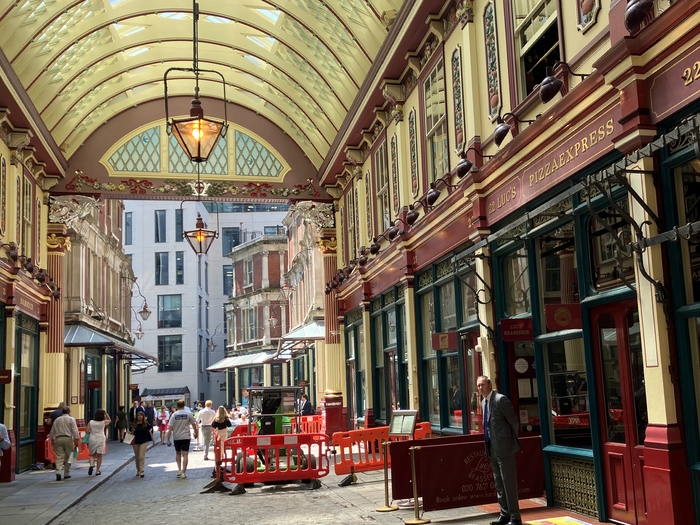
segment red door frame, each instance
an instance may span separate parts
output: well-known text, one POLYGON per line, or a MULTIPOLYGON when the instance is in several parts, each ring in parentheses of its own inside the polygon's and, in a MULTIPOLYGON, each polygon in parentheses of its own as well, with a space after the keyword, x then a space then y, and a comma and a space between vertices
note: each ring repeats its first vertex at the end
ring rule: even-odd
POLYGON ((603 463, 605 475, 605 492, 608 517, 613 520, 634 525, 643 525, 647 523, 646 515, 643 471, 644 449, 643 443, 638 443, 636 415, 630 358, 630 350, 628 318, 637 308, 636 298, 593 308, 590 312, 593 341, 593 353, 598 373, 596 381, 602 400, 598 414, 603 442, 603 463), (604 399, 603 369, 601 351, 599 320, 605 314, 613 316, 618 354, 618 370, 620 378, 621 415, 624 425, 625 443, 620 443, 608 441, 608 400, 604 399))

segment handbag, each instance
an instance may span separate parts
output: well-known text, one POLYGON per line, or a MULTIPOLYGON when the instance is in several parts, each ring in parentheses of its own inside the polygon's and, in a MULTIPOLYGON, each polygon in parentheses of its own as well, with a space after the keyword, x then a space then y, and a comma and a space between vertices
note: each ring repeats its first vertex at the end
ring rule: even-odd
POLYGON ((85 433, 82 439, 82 443, 86 443, 86 445, 89 441, 90 435, 89 433, 85 433))
POLYGON ((133 433, 130 432, 132 431, 127 431, 125 434, 123 441, 126 444, 132 444, 132 441, 133 443, 135 437, 133 433))

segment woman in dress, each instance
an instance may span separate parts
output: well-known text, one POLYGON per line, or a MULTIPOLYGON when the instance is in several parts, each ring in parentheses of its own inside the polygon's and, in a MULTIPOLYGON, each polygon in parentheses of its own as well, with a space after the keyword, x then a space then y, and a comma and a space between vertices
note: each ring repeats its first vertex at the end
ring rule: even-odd
POLYGON ((95 413, 93 420, 89 421, 86 431, 89 436, 88 444, 89 456, 89 464, 88 475, 92 475, 94 467, 96 467, 95 475, 101 475, 101 469, 102 459, 105 449, 106 435, 106 428, 111 423, 111 419, 104 409, 98 409, 95 413))
POLYGON ((131 431, 134 436, 132 446, 134 451, 136 468, 137 472, 135 476, 143 478, 145 470, 145 456, 149 441, 156 445, 153 435, 153 427, 148 423, 144 412, 140 411, 136 413, 136 418, 131 427, 131 431))
POLYGON ((158 413, 158 418, 160 438, 160 444, 165 444, 165 438, 168 428, 168 423, 170 415, 165 406, 162 406, 159 415, 158 413))
POLYGON ((124 442, 123 441, 126 431, 128 425, 127 418, 127 413, 125 410, 125 406, 120 406, 118 411, 116 415, 116 421, 115 426, 118 432, 120 442, 124 442))
POLYGON ((212 423, 212 428, 216 430, 221 441, 222 445, 224 440, 228 438, 228 428, 232 426, 232 425, 225 407, 223 406, 218 406, 216 417, 212 423))

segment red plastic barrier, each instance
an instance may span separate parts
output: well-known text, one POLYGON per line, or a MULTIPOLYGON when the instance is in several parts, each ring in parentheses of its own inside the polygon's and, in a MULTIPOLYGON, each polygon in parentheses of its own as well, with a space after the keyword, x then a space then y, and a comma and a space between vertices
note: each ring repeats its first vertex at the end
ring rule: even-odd
POLYGON ((244 484, 300 480, 313 480, 326 476, 329 472, 330 466, 328 437, 324 434, 293 434, 238 436, 226 439, 221 450, 221 472, 224 481, 239 484, 244 484), (230 463, 230 472, 224 467, 230 463))
MULTIPOLYGON (((45 456, 47 461, 51 463, 56 463, 56 458, 51 440, 48 436, 45 441, 45 456)), ((89 457, 89 451, 87 443, 80 442, 79 447, 78 457, 74 459, 74 461, 87 460, 89 457)), ((79 427, 79 434, 82 441, 85 434, 85 427, 79 427)), ((107 441, 105 441, 104 450, 105 455, 108 451, 107 441)))
POLYGON ((301 416, 299 422, 298 429, 298 433, 322 433, 322 416, 318 415, 314 415, 310 416, 301 416))
MULTIPOLYGON (((384 459, 382 448, 382 441, 403 441, 408 440, 410 436, 388 436, 389 426, 333 433, 332 443, 336 450, 334 467, 336 475, 342 475, 383 469, 384 459)), ((431 427, 429 422, 422 422, 416 426, 413 436, 414 441, 431 437, 431 427)), ((391 466, 391 457, 390 454, 387 458, 387 465, 391 466)))

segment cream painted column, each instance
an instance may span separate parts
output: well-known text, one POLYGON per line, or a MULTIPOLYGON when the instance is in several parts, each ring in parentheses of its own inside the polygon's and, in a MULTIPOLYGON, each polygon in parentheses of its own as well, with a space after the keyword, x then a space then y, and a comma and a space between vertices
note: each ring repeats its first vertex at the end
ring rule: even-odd
MULTIPOLYGON (((16 336, 15 338, 17 323, 15 317, 7 317, 5 324, 6 333, 5 346, 5 354, 6 358, 3 368, 14 371, 19 369, 20 364, 14 361, 16 354, 16 336)), ((5 406, 3 407, 4 415, 4 423, 9 431, 14 429, 14 412, 15 402, 14 395, 16 378, 12 377, 11 383, 3 385, 4 389, 4 394, 5 406)))
POLYGON ((326 389, 327 380, 326 375, 326 350, 324 341, 315 341, 315 355, 316 381, 314 386, 317 400, 316 405, 318 405, 318 401, 322 398, 323 394, 326 389))
MULTIPOLYGON (((671 425, 677 423, 676 405, 672 380, 669 373, 671 363, 669 347, 669 328, 665 318, 663 304, 655 300, 656 288, 641 273, 635 256, 635 273, 639 310, 641 338, 644 360, 644 376, 647 399, 648 424, 671 425), (647 394, 653 392, 652 397, 647 394)), ((653 175, 641 173, 629 173, 628 178, 631 186, 654 212, 659 214, 653 175)), ((668 283, 664 282, 662 253, 661 244, 647 248, 641 256, 645 270, 653 279, 662 281, 668 289, 668 283)), ((645 235, 651 237, 660 233, 640 204, 630 197, 629 201, 632 217, 639 224, 650 221, 642 227, 645 235)), ((654 171, 653 158, 645 158, 630 169, 654 171)))
POLYGON ((373 408, 373 370, 372 363, 373 341, 371 337, 371 318, 369 304, 363 304, 362 319, 363 319, 362 328, 362 339, 360 342, 360 359, 362 374, 362 382, 364 406, 362 416, 364 416, 364 408, 373 408))
POLYGON ((262 251, 262 280, 261 287, 264 289, 269 288, 270 284, 269 283, 269 251, 262 251))
POLYGON ((65 382, 65 356, 63 344, 64 338, 64 301, 60 294, 60 289, 64 288, 64 275, 65 255, 71 246, 70 238, 66 234, 66 226, 62 224, 56 224, 50 223, 48 227, 47 249, 47 272, 53 279, 59 289, 47 306, 48 329, 46 334, 47 344, 41 350, 40 365, 40 394, 39 407, 56 406, 61 402, 70 402, 66 398, 67 386, 65 382))
POLYGON ((405 311, 404 328, 407 334, 406 338, 407 348, 404 350, 408 357, 407 365, 408 383, 408 400, 409 404, 408 409, 419 410, 419 390, 418 371, 417 348, 417 342, 416 301, 416 297, 413 285, 412 285, 407 285, 404 291, 405 307, 405 311))
MULTIPOLYGON (((345 362, 342 342, 342 326, 339 322, 338 317, 339 310, 335 292, 324 295, 325 329, 324 359, 326 385, 318 385, 327 393, 344 393, 346 384, 345 375, 345 362)), ((324 281, 329 282, 335 274, 337 269, 337 243, 334 229, 322 230, 322 237, 318 242, 319 249, 323 256, 324 281)))
POLYGON ((86 378, 82 372, 85 370, 85 349, 82 347, 72 347, 69 351, 70 358, 69 381, 69 398, 66 402, 71 409, 71 415, 77 420, 81 420, 85 411, 85 406, 88 393, 87 391, 86 378), (77 399, 77 403, 72 402, 77 399))
MULTIPOLYGON (((497 387, 496 372, 495 340, 489 339, 488 332, 485 327, 480 326, 480 336, 478 340, 478 347, 482 354, 482 366, 483 374, 491 378, 495 389, 497 387)), ((483 288, 479 288, 479 302, 478 306, 479 318, 483 324, 493 328, 495 332, 494 302, 494 298, 489 296, 489 292, 485 289, 485 285, 481 283, 483 288)), ((488 248, 483 248, 474 253, 476 255, 485 257, 478 257, 475 261, 475 267, 478 274, 493 291, 493 280, 491 270, 491 266, 487 260, 490 261, 490 253, 488 248)))

